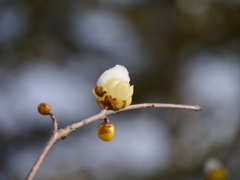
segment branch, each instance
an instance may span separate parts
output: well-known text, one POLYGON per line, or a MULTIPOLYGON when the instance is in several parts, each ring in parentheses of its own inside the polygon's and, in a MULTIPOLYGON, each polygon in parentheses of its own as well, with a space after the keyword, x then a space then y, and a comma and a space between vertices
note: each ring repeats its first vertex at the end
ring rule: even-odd
POLYGON ((53 145, 60 139, 65 139, 68 134, 73 131, 77 131, 75 130, 80 127, 100 119, 103 120, 105 119, 107 115, 113 114, 124 111, 129 110, 145 108, 168 108, 183 109, 200 111, 202 107, 198 106, 188 105, 175 104, 155 103, 142 103, 144 104, 139 104, 131 105, 123 109, 117 110, 118 111, 102 109, 99 113, 95 115, 77 122, 72 122, 72 124, 68 126, 63 129, 58 129, 57 122, 57 118, 53 115, 55 114, 50 114, 51 118, 53 122, 53 132, 52 136, 49 141, 46 145, 28 174, 25 180, 32 180, 41 164, 43 160, 53 145))
POLYGON ((136 109, 147 108, 168 108, 183 109, 199 111, 201 110, 201 107, 199 106, 190 105, 174 104, 158 103, 141 103, 143 104, 139 104, 131 105, 123 109, 122 109, 118 111, 123 111, 136 109))
POLYGON ((44 148, 42 152, 41 153, 33 166, 30 171, 26 178, 26 180, 32 180, 39 168, 43 160, 51 148, 55 143, 58 139, 57 137, 57 133, 54 133, 47 144, 44 148))

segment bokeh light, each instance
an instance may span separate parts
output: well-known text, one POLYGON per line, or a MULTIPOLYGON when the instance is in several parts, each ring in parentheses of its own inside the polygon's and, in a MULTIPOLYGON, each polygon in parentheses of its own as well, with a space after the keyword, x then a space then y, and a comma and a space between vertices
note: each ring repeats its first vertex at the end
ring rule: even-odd
POLYGON ((0 180, 24 179, 39 154, 51 135, 52 125, 49 117, 40 115, 37 111, 38 104, 45 102, 49 103, 58 119, 59 128, 65 127, 74 121, 78 121, 98 113, 100 110, 92 93, 92 88, 96 86, 97 79, 104 71, 118 64, 125 66, 128 70, 134 88, 133 103, 155 102, 199 105, 204 109, 200 112, 172 109, 144 109, 118 113, 109 117, 117 129, 115 137, 111 142, 103 142, 97 138, 97 128, 101 121, 89 124, 78 129, 64 140, 56 143, 47 156, 34 179, 105 179, 158 179, 193 180, 204 179, 204 164, 212 157, 218 159, 229 172, 229 180, 239 180, 240 123, 240 101, 239 97, 240 87, 240 0, 144 0, 140 1, 132 0, 51 1, 15 1, 1 0, 0 5, 0 154, 0 180))

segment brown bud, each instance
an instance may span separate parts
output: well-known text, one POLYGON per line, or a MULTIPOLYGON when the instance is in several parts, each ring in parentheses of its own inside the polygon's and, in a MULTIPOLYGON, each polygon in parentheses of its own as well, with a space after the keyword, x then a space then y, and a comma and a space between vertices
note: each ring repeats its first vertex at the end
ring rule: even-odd
POLYGON ((52 115, 53 113, 52 114, 52 109, 50 105, 46 103, 42 103, 38 105, 38 112, 43 115, 52 115))

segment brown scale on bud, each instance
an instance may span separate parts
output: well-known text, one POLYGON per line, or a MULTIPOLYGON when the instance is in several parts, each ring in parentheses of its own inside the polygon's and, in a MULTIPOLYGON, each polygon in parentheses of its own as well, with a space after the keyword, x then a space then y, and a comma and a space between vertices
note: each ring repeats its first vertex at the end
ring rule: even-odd
POLYGON ((104 100, 101 101, 97 100, 97 104, 98 103, 100 107, 105 108, 109 110, 118 110, 118 108, 116 107, 118 103, 117 98, 112 98, 112 96, 110 95, 106 95, 108 96, 105 96, 104 100))
POLYGON ((95 94, 100 97, 102 97, 107 93, 102 86, 96 86, 94 89, 95 94))
POLYGON ((49 104, 45 103, 42 103, 38 105, 38 112, 43 115, 53 115, 51 106, 49 104))

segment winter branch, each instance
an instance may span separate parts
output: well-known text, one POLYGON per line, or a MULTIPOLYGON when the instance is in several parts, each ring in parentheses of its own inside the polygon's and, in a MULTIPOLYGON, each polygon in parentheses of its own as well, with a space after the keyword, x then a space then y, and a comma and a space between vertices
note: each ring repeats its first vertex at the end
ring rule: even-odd
POLYGON ((202 107, 198 106, 187 105, 175 104, 153 103, 142 103, 144 104, 139 104, 131 105, 123 109, 117 110, 118 111, 102 109, 98 114, 97 114, 88 118, 81 120, 77 122, 72 122, 72 124, 68 126, 63 129, 58 129, 57 119, 52 112, 50 113, 49 114, 52 120, 53 124, 53 131, 52 135, 50 139, 37 159, 35 163, 31 169, 25 180, 31 180, 33 179, 41 164, 44 159, 49 151, 56 142, 60 139, 65 139, 68 134, 73 131, 80 127, 95 121, 98 120, 103 120, 107 118, 107 115, 113 114, 124 111, 129 110, 144 108, 170 108, 183 109, 200 111, 202 107))

